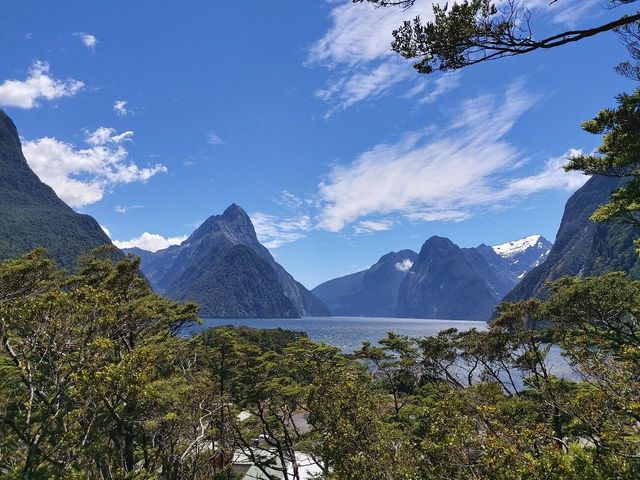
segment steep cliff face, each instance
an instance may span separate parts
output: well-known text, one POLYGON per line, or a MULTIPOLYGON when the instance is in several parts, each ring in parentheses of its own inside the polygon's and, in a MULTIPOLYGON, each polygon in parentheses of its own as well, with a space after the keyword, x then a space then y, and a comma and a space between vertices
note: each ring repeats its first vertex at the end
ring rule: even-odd
POLYGON ((589 219, 590 215, 609 198, 610 193, 625 181, 621 179, 594 176, 572 195, 567 202, 555 242, 547 258, 543 263, 526 274, 517 286, 505 297, 505 301, 517 301, 534 297, 544 297, 547 293, 545 283, 565 275, 592 276, 611 271, 626 271, 634 278, 640 278, 640 263, 633 246, 633 239, 640 237, 640 228, 617 222, 595 223, 589 219))
POLYGON ((448 239, 435 236, 425 242, 416 261, 401 284, 398 297, 398 316, 405 317, 474 320, 488 320, 500 298, 510 286, 476 249, 461 249, 448 239))
POLYGON ((397 310, 397 301, 400 284, 417 259, 418 254, 410 250, 402 250, 398 252, 391 252, 383 256, 370 268, 353 274, 331 280, 320 285, 311 291, 328 306, 332 315, 395 317, 397 310))
POLYGON ((206 256, 197 268, 188 268, 167 291, 167 295, 179 301, 193 300, 201 305, 201 314, 208 317, 261 318, 289 318, 298 316, 297 310, 290 299, 286 297, 271 266, 245 245, 239 244, 224 248, 215 255, 206 256))
POLYGON ((211 216, 181 244, 153 253, 148 252, 142 256, 141 267, 154 289, 178 300, 194 299, 200 303, 203 315, 231 317, 268 317, 325 316, 329 314, 327 307, 279 265, 264 246, 258 241, 252 222, 244 210, 233 203, 222 215, 211 216), (234 265, 237 271, 229 266, 234 265))
POLYGON ((112 243, 92 216, 78 214, 61 200, 50 187, 43 183, 29 167, 23 154, 18 133, 14 124, 4 111, 0 111, 0 259, 12 258, 38 247, 45 247, 52 258, 67 268, 73 268, 76 264, 78 257, 101 245, 112 243))
POLYGON ((328 305, 333 315, 406 317, 487 320, 498 303, 518 282, 525 273, 545 259, 552 244, 539 235, 533 235, 522 239, 491 247, 484 244, 471 248, 459 248, 448 239, 435 236, 425 242, 419 255, 410 250, 388 253, 368 269, 328 281, 314 288, 313 292, 328 305))

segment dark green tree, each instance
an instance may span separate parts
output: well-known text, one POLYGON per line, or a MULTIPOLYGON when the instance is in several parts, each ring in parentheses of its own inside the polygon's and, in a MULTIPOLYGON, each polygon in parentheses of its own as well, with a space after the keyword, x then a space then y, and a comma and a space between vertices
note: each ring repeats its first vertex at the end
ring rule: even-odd
POLYGON ((582 128, 589 133, 603 135, 603 141, 594 154, 582 154, 571 157, 565 169, 581 171, 590 175, 601 175, 628 178, 627 182, 613 193, 609 202, 597 209, 592 216, 592 220, 603 221, 618 219, 640 225, 638 214, 640 210, 640 89, 636 89, 632 94, 622 94, 617 97, 617 108, 602 109, 595 118, 582 124, 582 128))
MULTIPOLYGON (((466 0, 461 2, 448 2, 443 5, 437 3, 433 5, 434 21, 423 22, 419 16, 411 21, 407 21, 393 32, 392 50, 408 59, 417 60, 413 67, 420 73, 454 70, 486 61, 553 48, 575 42, 605 32, 623 28, 640 20, 640 12, 633 11, 605 24, 561 32, 538 39, 531 28, 531 14, 524 2, 513 0, 498 2, 491 0, 466 0)), ((381 6, 392 6, 408 8, 414 4, 416 0, 352 0, 356 3, 369 2, 381 6)), ((611 8, 633 4, 637 0, 607 0, 611 8)), ((550 0, 550 4, 563 0, 550 0)))

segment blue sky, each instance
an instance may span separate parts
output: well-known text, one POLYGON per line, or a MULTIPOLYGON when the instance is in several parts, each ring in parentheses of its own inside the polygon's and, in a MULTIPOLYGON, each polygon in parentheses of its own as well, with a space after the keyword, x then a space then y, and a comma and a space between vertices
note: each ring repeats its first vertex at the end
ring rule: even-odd
MULTIPOLYGON (((156 249, 189 234, 200 222, 236 201, 252 216, 261 240, 293 275, 308 287, 371 265, 385 252, 407 248, 418 250, 425 239, 435 234, 448 237, 461 246, 501 243, 538 232, 553 241, 566 199, 586 179, 560 171, 564 156, 573 149, 592 150, 600 140, 581 131, 578 124, 613 102, 616 94, 632 88, 631 83, 613 73, 613 67, 627 55, 614 34, 605 34, 566 47, 475 66, 452 74, 421 76, 389 50, 391 31, 405 18, 430 15, 430 1, 419 2, 408 12, 337 1, 283 0, 276 2, 249 1, 41 2, 23 0, 2 2, 0 18, 0 104, 17 123, 29 164, 75 210, 94 216, 114 240, 156 249)), ((561 0, 549 8, 544 0, 529 0, 538 34, 594 24, 624 10, 606 11, 598 0, 561 0)))

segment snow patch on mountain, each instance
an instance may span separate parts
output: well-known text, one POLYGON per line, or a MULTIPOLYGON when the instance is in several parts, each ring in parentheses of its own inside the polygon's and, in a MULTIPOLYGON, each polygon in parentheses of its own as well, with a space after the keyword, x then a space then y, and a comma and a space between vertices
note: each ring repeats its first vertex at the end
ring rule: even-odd
POLYGON ((527 237, 491 247, 496 254, 502 258, 508 263, 511 270, 516 276, 518 280, 521 280, 527 272, 543 263, 549 255, 552 243, 540 235, 536 234, 527 237))
POLYGON ((500 256, 504 258, 511 258, 519 254, 524 252, 528 249, 533 247, 544 248, 544 246, 541 240, 541 235, 533 235, 517 240, 498 245, 492 246, 492 249, 500 256))

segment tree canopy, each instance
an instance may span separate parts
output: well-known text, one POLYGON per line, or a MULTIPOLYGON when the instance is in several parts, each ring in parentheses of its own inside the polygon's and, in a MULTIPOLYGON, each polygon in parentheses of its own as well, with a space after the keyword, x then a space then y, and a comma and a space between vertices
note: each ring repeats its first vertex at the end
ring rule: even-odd
MULTIPOLYGON (((624 14, 612 21, 594 26, 563 31, 539 38, 533 32, 531 13, 524 2, 513 0, 498 2, 491 0, 466 0, 459 2, 434 3, 433 8, 434 20, 425 22, 418 16, 411 21, 406 21, 393 32, 394 39, 391 49, 407 59, 417 60, 413 67, 419 72, 427 74, 436 71, 449 71, 491 60, 553 48, 575 42, 608 31, 623 29, 640 21, 640 11, 624 14)), ((417 0, 353 0, 354 3, 369 2, 383 7, 394 6, 404 8, 410 8, 417 0)), ((637 0, 606 0, 611 8, 633 4, 637 0)), ((549 0, 550 5, 564 0, 549 0)))
POLYGON ((176 334, 181 326, 196 320, 196 306, 176 304, 153 294, 137 271, 138 261, 131 256, 116 262, 105 252, 96 252, 82 261, 82 268, 74 275, 58 269, 42 250, 0 264, 0 477, 10 479, 57 479, 234 480, 249 474, 271 480, 300 480, 311 464, 322 480, 376 480, 428 478, 521 480, 528 479, 636 479, 640 473, 639 347, 640 284, 617 274, 590 279, 564 279, 552 285, 550 299, 502 306, 499 318, 485 331, 444 330, 434 337, 416 338, 390 333, 376 344, 367 342, 351 356, 336 348, 314 342, 299 332, 218 327, 187 339, 176 334), (556 376, 550 354, 552 340, 564 350, 579 382, 556 376))

